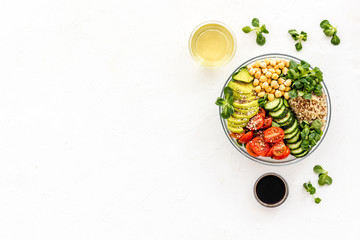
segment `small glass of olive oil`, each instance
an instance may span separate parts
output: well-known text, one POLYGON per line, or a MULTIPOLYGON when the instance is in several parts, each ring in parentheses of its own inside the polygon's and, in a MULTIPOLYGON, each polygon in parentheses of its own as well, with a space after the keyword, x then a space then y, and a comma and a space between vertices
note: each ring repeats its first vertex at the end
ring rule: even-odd
POLYGON ((230 61, 234 55, 236 50, 236 40, 234 35, 232 31, 225 24, 215 21, 208 21, 210 22, 205 22, 196 27, 192 33, 189 40, 189 49, 191 54, 194 59, 202 65, 208 67, 219 67, 224 65, 230 61))

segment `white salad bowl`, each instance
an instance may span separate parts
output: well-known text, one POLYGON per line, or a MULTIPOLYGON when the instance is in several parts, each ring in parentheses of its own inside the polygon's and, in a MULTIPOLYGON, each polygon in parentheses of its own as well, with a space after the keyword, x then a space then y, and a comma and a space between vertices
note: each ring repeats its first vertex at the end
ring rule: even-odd
MULTIPOLYGON (((323 140, 326 136, 329 126, 331 119, 331 105, 330 96, 327 88, 325 83, 326 79, 325 79, 321 83, 323 87, 323 92, 325 93, 326 97, 327 110, 326 121, 325 125, 323 128, 323 134, 320 139, 314 147, 310 150, 308 154, 303 157, 298 158, 290 154, 287 158, 280 160, 276 160, 269 157, 261 157, 263 156, 254 157, 249 154, 244 146, 240 146, 240 144, 234 139, 230 137, 230 132, 227 127, 227 121, 220 116, 222 110, 219 106, 219 114, 221 123, 225 133, 227 137, 233 146, 242 154, 248 158, 256 162, 269 165, 276 166, 285 165, 298 162, 308 157, 319 147, 323 140)), ((245 62, 235 69, 233 73, 229 76, 222 89, 221 93, 221 97, 224 98, 224 89, 232 79, 232 75, 236 72, 242 67, 253 63, 258 60, 263 60, 267 58, 279 58, 289 60, 293 60, 299 63, 301 59, 294 57, 290 55, 274 53, 272 54, 266 54, 255 57, 245 62)), ((314 67, 310 67, 311 69, 314 67)))

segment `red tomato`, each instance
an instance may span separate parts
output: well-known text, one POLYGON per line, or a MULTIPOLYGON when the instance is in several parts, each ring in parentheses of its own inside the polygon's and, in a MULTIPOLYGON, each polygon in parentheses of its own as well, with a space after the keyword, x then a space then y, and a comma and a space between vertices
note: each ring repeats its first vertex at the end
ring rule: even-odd
POLYGON ((247 128, 250 130, 257 130, 261 128, 264 124, 264 119, 262 115, 258 114, 256 115, 250 119, 246 127, 247 128))
POLYGON ((239 139, 245 134, 243 133, 237 133, 231 132, 230 135, 232 138, 239 139))
POLYGON ((273 153, 274 146, 271 146, 271 147, 269 151, 266 156, 267 157, 273 157, 274 156, 273 153))
POLYGON ((262 128, 262 129, 266 129, 271 127, 272 123, 272 117, 270 116, 266 116, 264 120, 264 124, 262 128))
POLYGON ((246 143, 250 141, 253 137, 254 133, 253 135, 253 131, 250 131, 240 137, 240 139, 238 139, 238 142, 241 143, 246 143))
POLYGON ((275 156, 279 157, 283 155, 287 149, 283 141, 281 139, 281 141, 274 144, 273 147, 273 152, 274 156, 275 156))
POLYGON ((246 149, 249 154, 254 157, 258 157, 258 156, 252 149, 250 145, 250 143, 249 141, 246 145, 246 149))
POLYGON ((252 149, 255 153, 256 154, 262 156, 266 156, 270 149, 270 147, 268 143, 264 141, 265 140, 259 137, 255 137, 257 138, 252 139, 249 143, 252 149))
POLYGON ((263 116, 264 120, 265 119, 266 113, 266 111, 261 107, 260 106, 258 113, 259 115, 263 116))
POLYGON ((271 143, 275 143, 281 141, 284 137, 285 136, 284 132, 281 128, 277 127, 270 127, 264 131, 264 135, 265 141, 271 143))
POLYGON ((290 154, 290 150, 286 145, 286 150, 284 154, 283 155, 278 157, 276 156, 273 157, 274 159, 279 160, 287 158, 290 154))

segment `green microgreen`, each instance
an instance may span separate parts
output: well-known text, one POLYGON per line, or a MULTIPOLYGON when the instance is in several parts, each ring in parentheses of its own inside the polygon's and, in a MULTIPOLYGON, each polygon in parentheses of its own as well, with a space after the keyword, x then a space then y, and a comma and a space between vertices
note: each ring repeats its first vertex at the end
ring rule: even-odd
POLYGON ((297 43, 295 45, 296 50, 299 51, 302 49, 302 45, 301 43, 302 41, 306 41, 307 39, 307 33, 303 31, 302 30, 299 34, 296 29, 292 29, 288 31, 288 32, 295 41, 297 41, 297 43))
POLYGON ((259 19, 255 18, 254 18, 251 23, 254 28, 249 27, 251 26, 246 26, 242 28, 242 31, 245 33, 249 33, 252 31, 256 31, 257 38, 256 39, 256 43, 261 46, 262 46, 265 44, 266 40, 263 34, 268 34, 269 32, 266 28, 265 24, 264 24, 260 26, 260 24, 259 19))
POLYGON ((233 92, 231 88, 229 87, 225 87, 224 90, 225 99, 218 97, 215 103, 217 105, 221 107, 222 108, 221 117, 225 119, 227 119, 234 113, 233 100, 233 92))
POLYGON ((324 34, 329 37, 333 37, 331 39, 331 43, 334 45, 339 45, 340 43, 340 39, 337 35, 337 27, 333 27, 329 22, 328 20, 324 20, 320 23, 320 26, 323 30, 324 34))

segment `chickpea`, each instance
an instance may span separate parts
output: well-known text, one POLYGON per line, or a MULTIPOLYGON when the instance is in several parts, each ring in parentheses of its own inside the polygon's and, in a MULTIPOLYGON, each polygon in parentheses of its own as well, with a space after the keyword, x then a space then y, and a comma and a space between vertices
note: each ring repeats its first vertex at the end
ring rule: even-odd
POLYGON ((272 94, 272 93, 268 95, 268 100, 273 101, 275 99, 274 94, 272 94))
POLYGON ((285 64, 286 67, 289 68, 289 61, 286 61, 285 64))
POLYGON ((273 59, 270 60, 270 65, 275 66, 276 65, 276 61, 273 59))
POLYGON ((272 89, 270 93, 273 94, 274 94, 276 90, 274 89, 272 89))
POLYGON ((259 68, 260 66, 261 61, 260 63, 260 61, 256 61, 255 63, 255 67, 259 68))
POLYGON ((285 86, 290 87, 292 82, 291 79, 287 79, 284 83, 285 86))
POLYGON ((270 71, 267 71, 265 74, 265 75, 267 78, 271 78, 272 74, 270 71))
POLYGON ((263 82, 265 83, 262 83, 262 88, 265 89, 269 86, 267 82, 263 82))
POLYGON ((284 93, 286 92, 282 91, 281 92, 281 96, 284 96, 284 93))
POLYGON ((261 75, 260 71, 259 71, 255 73, 255 78, 258 79, 259 79, 261 75))
POLYGON ((287 92, 291 90, 291 88, 290 87, 286 87, 285 90, 287 92))
POLYGON ((259 77, 261 78, 260 79, 259 78, 260 82, 264 82, 268 79, 263 75, 259 77))
POLYGON ((272 91, 272 87, 268 86, 269 87, 265 88, 265 91, 269 93, 272 91))
POLYGON ((272 79, 270 78, 268 78, 267 81, 267 82, 270 86, 272 79))
POLYGON ((270 59, 265 59, 264 61, 268 66, 270 62, 270 59))
POLYGON ((265 69, 267 65, 264 61, 260 63, 260 67, 264 69, 264 67, 265 69))
POLYGON ((259 71, 261 71, 261 69, 257 67, 254 68, 256 72, 259 71))
POLYGON ((284 68, 282 71, 282 73, 286 75, 288 73, 288 69, 289 68, 285 67, 284 68))
POLYGON ((269 72, 273 74, 274 72, 275 74, 275 69, 271 68, 267 70, 269 71, 269 72))
POLYGON ((289 99, 289 94, 286 92, 285 91, 284 97, 285 99, 289 99))
POLYGON ((253 86, 258 86, 259 84, 259 80, 258 79, 254 79, 253 82, 253 86))
POLYGON ((279 88, 279 84, 277 82, 276 85, 272 88, 277 89, 279 88))
POLYGON ((277 64, 281 62, 281 59, 277 58, 276 57, 276 62, 277 64))
POLYGON ((276 80, 272 80, 274 81, 271 81, 271 87, 274 87, 278 84, 276 80))
POLYGON ((279 69, 279 67, 280 66, 276 65, 273 67, 275 70, 279 69))
POLYGON ((278 74, 274 73, 272 75, 272 79, 276 79, 274 80, 278 79, 278 74))
POLYGON ((284 91, 286 87, 284 86, 286 85, 281 84, 279 87, 280 92, 281 91, 284 91))
POLYGON ((276 74, 280 75, 281 74, 281 70, 280 69, 276 69, 275 72, 276 74))
POLYGON ((267 68, 264 68, 261 70, 264 75, 267 71, 267 68))
POLYGON ((265 92, 263 91, 261 92, 260 92, 257 94, 259 98, 260 97, 264 97, 265 96, 265 92))
POLYGON ((286 81, 282 78, 279 78, 278 81, 279 84, 282 84, 286 81))
POLYGON ((255 71, 256 73, 255 69, 251 68, 249 71, 249 74, 253 76, 254 74, 255 76, 255 71))
POLYGON ((285 65, 283 61, 278 64, 278 65, 280 69, 282 69, 286 66, 285 65))
POLYGON ((254 88, 255 92, 259 93, 261 91, 261 87, 259 85, 254 88))
POLYGON ((281 91, 277 90, 275 92, 275 97, 280 98, 281 96, 281 91))

